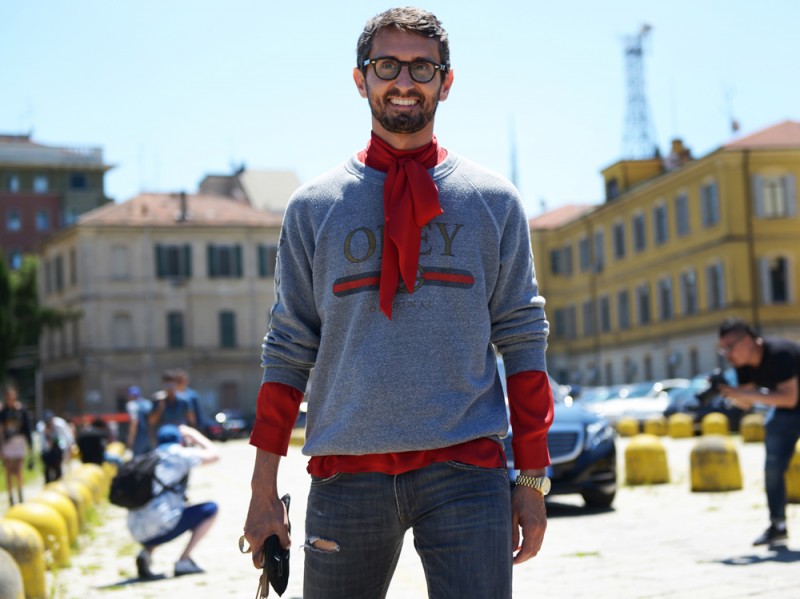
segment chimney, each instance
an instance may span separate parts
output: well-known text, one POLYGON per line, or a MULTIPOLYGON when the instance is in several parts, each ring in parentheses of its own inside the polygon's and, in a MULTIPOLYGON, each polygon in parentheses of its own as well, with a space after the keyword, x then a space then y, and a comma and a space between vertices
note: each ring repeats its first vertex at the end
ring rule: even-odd
POLYGON ((180 209, 177 220, 180 222, 184 222, 188 220, 188 208, 187 195, 185 191, 180 191, 180 209))

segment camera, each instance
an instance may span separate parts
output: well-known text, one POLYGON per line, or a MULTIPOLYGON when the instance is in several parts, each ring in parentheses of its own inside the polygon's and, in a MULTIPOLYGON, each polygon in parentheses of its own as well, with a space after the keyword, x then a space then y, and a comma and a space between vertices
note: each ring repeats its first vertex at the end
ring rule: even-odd
POLYGON ((709 403, 713 398, 719 394, 719 390, 722 385, 727 385, 729 384, 721 369, 717 368, 711 372, 707 378, 709 385, 707 389, 695 395, 702 405, 709 403))

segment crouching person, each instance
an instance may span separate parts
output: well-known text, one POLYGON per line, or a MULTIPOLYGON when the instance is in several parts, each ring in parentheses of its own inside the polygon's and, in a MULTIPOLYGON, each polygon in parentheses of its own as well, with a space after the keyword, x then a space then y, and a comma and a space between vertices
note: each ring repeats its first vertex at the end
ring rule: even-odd
POLYGON ((175 565, 175 576, 204 572, 191 558, 191 552, 206 534, 215 520, 218 508, 217 503, 209 502, 192 505, 186 505, 185 494, 191 469, 197 465, 210 463, 219 459, 218 453, 210 440, 197 430, 185 425, 163 425, 157 432, 158 446, 155 450, 160 458, 155 470, 155 479, 153 483, 153 498, 144 507, 129 511, 127 525, 134 539, 142 544, 143 548, 136 558, 138 576, 145 579, 155 577, 150 568, 152 554, 155 548, 176 538, 185 532, 191 531, 189 542, 175 565))

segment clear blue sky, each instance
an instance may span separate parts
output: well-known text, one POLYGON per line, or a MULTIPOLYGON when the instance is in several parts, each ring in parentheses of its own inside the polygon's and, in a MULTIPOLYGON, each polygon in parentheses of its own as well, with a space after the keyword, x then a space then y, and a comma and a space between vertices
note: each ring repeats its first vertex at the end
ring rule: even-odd
MULTIPOLYGON (((356 40, 366 19, 392 4, 372 1, 278 0, 0 0, 0 133, 33 132, 34 139, 45 144, 102 146, 107 162, 117 165, 107 176, 107 194, 121 202, 144 190, 160 191, 193 190, 206 173, 229 173, 233 165, 244 162, 249 168, 294 170, 304 182, 362 148, 369 136, 370 114, 351 80, 356 40)), ((510 176, 510 128, 514 125, 518 151, 519 184, 530 216, 538 215, 543 198, 550 209, 569 202, 600 202, 604 189, 599 171, 620 158, 626 105, 622 39, 648 22, 653 28, 646 54, 646 88, 658 143, 665 152, 672 137, 681 136, 696 155, 707 154, 732 137, 729 126, 731 113, 740 121, 745 134, 786 119, 800 120, 799 34, 800 2, 793 0, 623 0, 556 2, 549 0, 433 0, 418 4, 436 13, 450 33, 455 83, 448 100, 440 106, 435 127, 444 146, 510 176)))

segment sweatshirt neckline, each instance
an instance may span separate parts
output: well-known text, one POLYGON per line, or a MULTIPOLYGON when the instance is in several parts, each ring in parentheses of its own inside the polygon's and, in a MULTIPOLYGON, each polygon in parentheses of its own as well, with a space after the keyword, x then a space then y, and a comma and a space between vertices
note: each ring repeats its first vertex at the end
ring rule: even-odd
MULTIPOLYGON (((383 186, 386 177, 386 173, 368 167, 363 163, 359 161, 355 153, 345 163, 345 168, 352 174, 372 184, 383 186)), ((459 157, 448 149, 448 154, 444 161, 437 165, 433 169, 429 169, 434 180, 437 181, 447 176, 455 169, 459 161, 459 157)))

